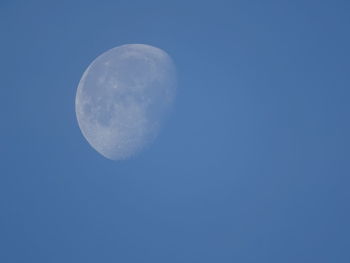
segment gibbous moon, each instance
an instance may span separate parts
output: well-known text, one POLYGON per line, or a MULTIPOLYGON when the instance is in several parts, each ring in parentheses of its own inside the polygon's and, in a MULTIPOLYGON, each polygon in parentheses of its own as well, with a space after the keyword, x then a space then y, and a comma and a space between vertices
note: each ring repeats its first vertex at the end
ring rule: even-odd
POLYGON ((85 71, 78 85, 75 104, 78 123, 83 135, 93 148, 108 159, 117 160, 127 159, 139 152, 156 138, 166 115, 174 101, 176 88, 176 78, 175 67, 170 57, 165 51, 152 46, 141 44, 127 44, 110 49, 95 59, 85 71))

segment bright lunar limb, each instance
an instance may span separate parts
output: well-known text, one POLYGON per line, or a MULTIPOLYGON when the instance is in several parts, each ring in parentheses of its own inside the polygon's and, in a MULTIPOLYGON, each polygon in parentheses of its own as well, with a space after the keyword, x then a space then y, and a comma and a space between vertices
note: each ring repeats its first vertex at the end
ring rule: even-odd
POLYGON ((158 133, 166 114, 170 109, 175 97, 176 83, 175 67, 169 55, 161 49, 152 46, 141 44, 127 44, 110 49, 95 59, 85 71, 78 85, 76 97, 76 114, 79 126, 85 138, 94 149, 108 159, 117 160, 126 159, 138 153, 148 144, 154 140, 158 133))

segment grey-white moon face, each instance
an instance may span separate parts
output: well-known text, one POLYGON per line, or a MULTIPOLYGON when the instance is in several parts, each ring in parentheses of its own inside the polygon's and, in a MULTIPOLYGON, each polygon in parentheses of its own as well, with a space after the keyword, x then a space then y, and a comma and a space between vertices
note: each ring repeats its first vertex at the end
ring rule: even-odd
POLYGON ((76 97, 76 114, 79 126, 85 138, 95 150, 107 158, 114 160, 121 160, 135 155, 156 138, 164 119, 172 104, 175 97, 176 83, 175 67, 169 55, 161 49, 152 46, 141 44, 128 44, 110 49, 95 59, 85 71, 78 85, 76 97))

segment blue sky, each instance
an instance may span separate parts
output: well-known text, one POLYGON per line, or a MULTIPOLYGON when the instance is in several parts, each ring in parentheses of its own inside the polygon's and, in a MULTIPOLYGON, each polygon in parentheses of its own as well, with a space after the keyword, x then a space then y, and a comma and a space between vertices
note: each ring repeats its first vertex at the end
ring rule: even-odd
POLYGON ((225 262, 255 263, 350 262, 350 212, 349 208, 350 192, 350 126, 349 121, 350 69, 350 5, 348 1, 134 1, 2 1, 0 5, 1 59, 0 201, 0 263, 110 262, 193 263, 225 262), (175 61, 179 77, 178 94, 174 110, 157 140, 137 157, 124 162, 113 162, 96 153, 84 139, 77 124, 74 108, 75 92, 82 73, 95 57, 110 48, 127 43, 142 43, 160 47, 169 53, 175 61))

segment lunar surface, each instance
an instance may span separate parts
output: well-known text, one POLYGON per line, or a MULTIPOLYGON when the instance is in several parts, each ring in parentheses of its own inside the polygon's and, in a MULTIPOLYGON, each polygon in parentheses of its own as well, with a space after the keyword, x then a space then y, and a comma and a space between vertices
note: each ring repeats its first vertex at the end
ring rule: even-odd
POLYGON ((85 71, 78 85, 76 97, 76 114, 79 126, 85 138, 94 149, 108 159, 117 160, 126 159, 138 153, 156 138, 164 121, 166 115, 174 102, 176 87, 176 77, 174 65, 169 55, 161 49, 152 46, 141 44, 128 44, 110 49, 95 59, 85 71))

